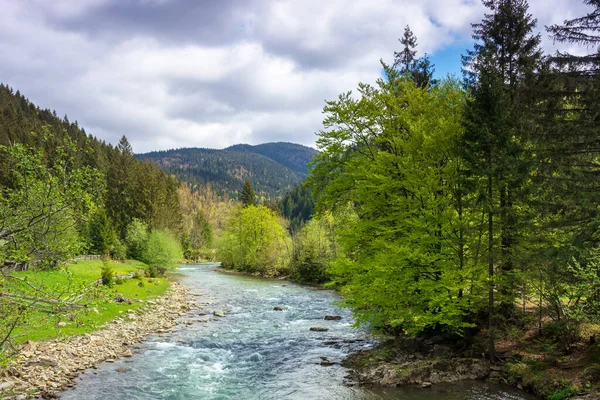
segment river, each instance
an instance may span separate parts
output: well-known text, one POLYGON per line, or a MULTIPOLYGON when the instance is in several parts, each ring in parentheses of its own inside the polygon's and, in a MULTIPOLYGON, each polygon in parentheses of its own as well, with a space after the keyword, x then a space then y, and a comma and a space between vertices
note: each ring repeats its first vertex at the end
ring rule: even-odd
POLYGON ((181 324, 174 332, 153 337, 136 350, 132 358, 102 364, 96 369, 87 371, 79 378, 77 387, 61 396, 65 400, 122 399, 126 400, 173 399, 266 399, 321 399, 484 400, 524 400, 533 398, 511 388, 476 382, 453 385, 438 385, 431 389, 415 388, 372 390, 348 386, 345 381, 347 370, 337 365, 348 353, 373 346, 374 342, 364 330, 353 329, 350 311, 336 308, 337 295, 332 292, 281 281, 220 273, 214 270, 217 264, 198 264, 179 267, 180 281, 198 295, 198 301, 207 303, 205 310, 210 315, 191 315, 192 325, 181 324), (214 318, 209 313, 215 310, 224 310, 228 315, 224 318, 214 318), (324 315, 341 315, 341 321, 323 321, 324 315), (327 332, 312 332, 311 327, 329 328, 327 332), (323 359, 336 363, 332 366, 320 366, 323 359), (284 311, 274 311, 273 307, 281 307, 284 311))

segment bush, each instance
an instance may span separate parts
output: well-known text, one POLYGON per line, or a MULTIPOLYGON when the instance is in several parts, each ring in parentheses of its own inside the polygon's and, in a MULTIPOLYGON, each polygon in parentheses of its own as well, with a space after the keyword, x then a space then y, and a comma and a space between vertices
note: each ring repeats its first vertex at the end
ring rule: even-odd
POLYGON ((142 260, 149 265, 151 270, 153 269, 156 275, 161 275, 168 269, 175 269, 184 256, 180 245, 176 238, 167 230, 153 230, 150 234, 145 248, 142 255, 142 260))
POLYGON ((127 246, 117 239, 116 240, 111 252, 111 257, 115 260, 117 260, 122 261, 126 259, 127 255, 127 246))
POLYGON ((255 206, 251 205, 238 211, 229 222, 217 246, 218 250, 217 258, 226 266, 230 266, 238 270, 265 275, 278 275, 287 268, 288 259, 287 255, 288 243, 288 235, 278 216, 271 210, 263 206, 255 206))
POLYGON ((106 286, 111 287, 113 286, 114 270, 106 260, 103 260, 103 265, 101 271, 101 275, 102 285, 106 286))
POLYGON ((148 225, 144 222, 138 219, 134 219, 127 227, 125 237, 125 242, 127 249, 128 256, 133 259, 142 260, 147 244, 149 235, 148 232, 148 225))

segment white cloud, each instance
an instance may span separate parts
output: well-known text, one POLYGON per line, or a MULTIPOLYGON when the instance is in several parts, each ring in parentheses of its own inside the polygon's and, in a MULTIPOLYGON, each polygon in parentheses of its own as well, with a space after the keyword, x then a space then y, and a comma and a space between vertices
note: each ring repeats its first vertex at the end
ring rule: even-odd
MULTIPOLYGON (((432 53, 454 43, 467 41, 471 33, 470 23, 481 19, 483 7, 475 0, 409 0, 347 1, 343 0, 227 1, 212 8, 211 3, 181 0, 146 0, 122 2, 115 0, 62 0, 50 2, 39 0, 22 1, 0 0, 0 52, 3 56, 0 66, 0 80, 18 89, 42 108, 52 108, 77 120, 88 132, 114 143, 125 133, 137 152, 186 146, 222 147, 241 142, 255 143, 280 140, 313 144, 322 119, 321 110, 326 99, 334 99, 339 93, 355 88, 359 81, 373 82, 380 74, 379 59, 391 60, 405 25, 410 24, 418 39, 420 53, 432 53)), ((570 0, 558 0, 549 8, 544 0, 532 1, 531 11, 539 20, 540 28, 583 13, 587 8, 570 0)), ((544 45, 547 50, 553 46, 544 33, 544 45)))

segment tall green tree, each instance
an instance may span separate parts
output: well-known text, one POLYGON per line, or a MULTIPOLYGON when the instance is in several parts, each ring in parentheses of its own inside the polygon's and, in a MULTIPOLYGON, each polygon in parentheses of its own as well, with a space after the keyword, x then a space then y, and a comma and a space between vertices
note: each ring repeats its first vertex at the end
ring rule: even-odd
POLYGON ((256 205, 256 196, 251 181, 248 179, 246 179, 244 185, 243 189, 240 195, 240 200, 244 206, 245 207, 256 205))
POLYGON ((23 261, 41 261, 41 266, 50 267, 75 255, 82 249, 82 241, 78 230, 93 204, 94 195, 98 194, 95 189, 100 187, 100 176, 96 170, 87 167, 74 169, 70 165, 72 161, 68 155, 69 150, 61 146, 55 149, 59 155, 51 169, 44 164, 44 152, 31 150, 20 144, 12 146, 0 146, 0 157, 9 168, 7 178, 12 183, 10 187, 0 186, 0 259, 23 261))
POLYGON ((466 219, 459 215, 455 193, 461 161, 457 152, 457 144, 463 132, 462 117, 465 95, 457 82, 445 81, 428 89, 420 87, 395 69, 384 66, 387 75, 374 86, 359 84, 358 97, 348 93, 340 95, 337 101, 328 101, 324 111, 326 117, 317 142, 320 153, 317 157, 309 180, 317 197, 318 208, 344 212, 344 221, 339 221, 340 257, 332 265, 331 272, 359 322, 415 335, 430 328, 458 333, 471 326, 470 313, 482 308, 483 272, 478 253, 477 229, 470 230, 466 219), (460 259, 459 243, 463 246, 462 263, 460 259))
POLYGON ((264 206, 249 205, 237 211, 230 220, 217 245, 218 257, 226 267, 231 267, 238 270, 265 275, 278 275, 287 268, 287 259, 288 235, 279 217, 271 210, 264 206))
POLYGON ((475 45, 463 58, 464 70, 472 97, 466 110, 466 131, 463 142, 465 158, 469 176, 479 182, 487 213, 487 226, 489 290, 489 353, 491 358, 495 358, 494 333, 495 282, 499 282, 502 312, 509 316, 512 312, 517 282, 515 276, 515 257, 527 217, 518 213, 527 202, 526 191, 531 163, 531 154, 526 150, 527 136, 533 127, 530 111, 533 100, 526 90, 532 85, 541 57, 540 36, 532 33, 537 23, 528 12, 528 5, 526 0, 482 0, 489 11, 480 23, 473 24, 475 45), (496 278, 495 264, 500 264, 501 274, 496 278))
POLYGON ((417 49, 416 51, 417 43, 417 39, 411 30, 409 25, 407 25, 404 30, 404 33, 402 39, 398 39, 404 48, 399 52, 394 52, 394 62, 393 66, 400 69, 401 74, 410 74, 413 68, 414 63, 416 59, 417 49))

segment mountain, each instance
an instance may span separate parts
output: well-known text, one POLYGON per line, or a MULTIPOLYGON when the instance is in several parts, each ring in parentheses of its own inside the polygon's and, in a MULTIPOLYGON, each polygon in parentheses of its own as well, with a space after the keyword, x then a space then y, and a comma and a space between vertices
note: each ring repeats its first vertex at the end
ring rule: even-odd
POLYGON ((296 172, 306 175, 308 171, 307 165, 318 152, 311 148, 299 144, 284 142, 278 142, 274 143, 267 143, 253 146, 245 144, 239 144, 227 148, 224 150, 243 152, 250 152, 262 155, 269 158, 282 165, 296 172))
POLYGON ((317 153, 315 149, 297 144, 280 142, 282 143, 268 143, 254 146, 245 144, 238 144, 222 150, 199 148, 186 148, 163 151, 158 151, 137 155, 140 159, 154 162, 165 171, 188 183, 195 188, 210 184, 212 188, 221 194, 227 193, 233 197, 237 197, 242 188, 246 178, 250 179, 257 194, 264 199, 275 199, 280 198, 297 184, 305 179, 308 172, 307 164, 317 153))

